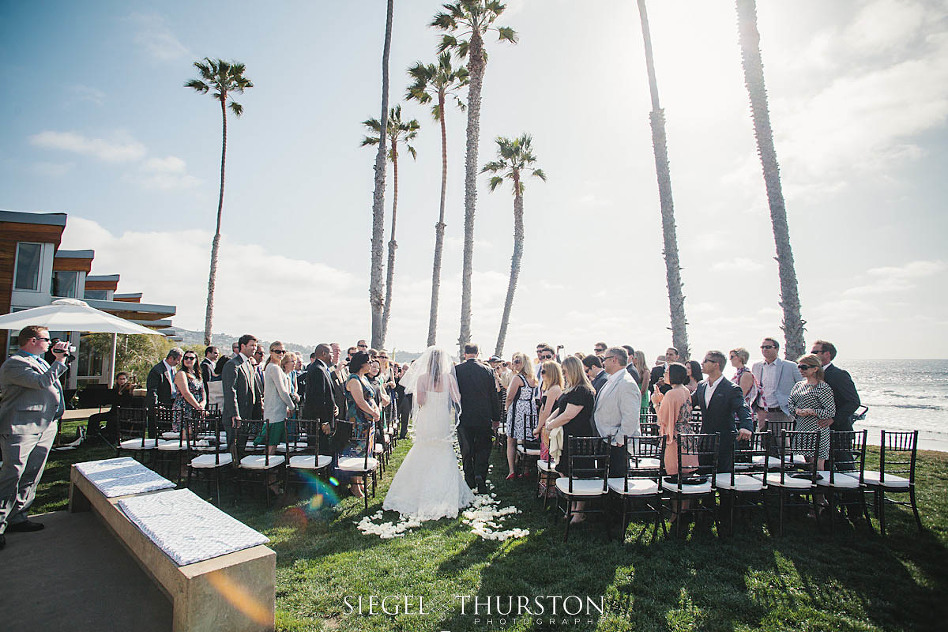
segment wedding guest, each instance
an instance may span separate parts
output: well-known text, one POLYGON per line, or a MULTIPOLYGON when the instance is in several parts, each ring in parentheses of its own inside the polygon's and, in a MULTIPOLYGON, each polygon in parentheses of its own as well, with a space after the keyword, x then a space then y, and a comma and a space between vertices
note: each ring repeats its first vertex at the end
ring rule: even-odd
POLYGON ((824 380, 824 371, 817 356, 812 353, 800 357, 796 366, 805 378, 794 385, 789 396, 787 405, 789 413, 794 421, 794 430, 808 432, 819 431, 819 450, 815 456, 818 460, 818 470, 826 470, 825 461, 829 456, 830 430, 836 411, 832 389, 824 380))
POLYGON ((601 358, 597 355, 590 355, 582 359, 586 375, 589 379, 595 391, 598 393, 602 386, 606 383, 608 376, 603 369, 601 358))
MULTIPOLYGON (((631 360, 635 365, 640 376, 650 375, 650 371, 645 358, 644 352, 640 350, 636 350, 635 354, 631 360)), ((648 413, 649 403, 648 393, 649 385, 649 381, 644 379, 639 382, 640 393, 641 397, 640 416, 643 416, 648 413)))
MULTIPOLYGON (((360 351, 352 356, 349 365, 349 376, 346 386, 347 418, 353 425, 352 437, 349 443, 340 453, 340 457, 365 457, 375 425, 380 420, 380 410, 375 402, 376 393, 368 378, 371 368, 368 354, 360 351)), ((362 477, 353 477, 350 482, 350 491, 354 496, 362 498, 365 492, 362 477)))
POLYGON ((691 393, 695 392, 698 384, 702 378, 702 371, 700 363, 694 360, 689 360, 685 365, 688 374, 689 380, 686 386, 691 393))
POLYGON ((150 410, 155 410, 159 405, 170 407, 175 394, 174 379, 176 369, 184 352, 180 347, 173 347, 167 354, 165 359, 154 366, 148 374, 146 382, 146 407, 150 410))
MULTIPOLYGON (((583 369, 583 363, 576 357, 566 357, 562 366, 565 374, 567 390, 558 398, 554 414, 546 422, 542 431, 545 442, 549 444, 549 433, 557 428, 562 428, 563 436, 563 449, 555 470, 566 476, 570 476, 570 458, 569 449, 570 437, 586 437, 595 436, 592 421, 592 416, 595 405, 595 392, 583 369)), ((585 520, 585 515, 580 513, 572 517, 570 522, 574 524, 585 520)), ((573 511, 582 511, 586 503, 577 501, 573 511)))
POLYGON ((562 394, 564 386, 564 380, 560 364, 552 360, 546 360, 540 365, 539 389, 541 393, 539 403, 539 409, 537 427, 534 431, 534 435, 541 438, 541 451, 545 454, 549 447, 549 441, 543 441, 541 432, 548 418, 553 414, 557 400, 562 394))
POLYGON ((174 380, 176 392, 172 404, 172 410, 179 411, 173 416, 172 427, 173 432, 182 432, 186 433, 191 421, 198 415, 200 411, 204 411, 206 399, 204 384, 198 369, 197 356, 194 351, 188 351, 183 354, 180 368, 176 373, 174 380))
POLYGON ((748 440, 751 436, 753 427, 749 410, 744 401, 742 392, 738 386, 723 378, 723 370, 728 362, 726 357, 721 351, 713 350, 705 354, 702 364, 702 371, 708 375, 707 380, 701 382, 692 397, 692 407, 700 410, 702 414, 701 432, 707 434, 719 434, 718 472, 730 472, 733 468, 733 445, 736 433, 738 440, 748 440))
POLYGON ((216 363, 220 356, 220 353, 217 346, 207 346, 204 353, 204 358, 201 362, 200 368, 202 379, 205 385, 205 391, 207 384, 215 374, 214 369, 216 363))
POLYGON ((637 369, 632 361, 635 351, 631 345, 621 345, 626 351, 629 361, 625 369, 630 373, 637 384, 641 384, 642 380, 637 369))
POLYGON ((607 344, 603 342, 597 342, 594 346, 594 355, 601 358, 605 353, 607 349, 607 344))
POLYGON ((239 340, 232 342, 232 352, 231 357, 240 353, 240 345, 239 340))
POLYGON ((787 403, 792 387, 803 379, 795 363, 778 358, 779 342, 774 338, 769 337, 763 339, 760 347, 764 360, 756 363, 752 366, 752 372, 760 386, 761 394, 756 403, 758 424, 760 430, 766 430, 766 422, 771 421, 781 421, 791 419, 787 403))
POLYGON ((107 441, 115 441, 117 437, 116 418, 117 414, 116 406, 124 406, 130 404, 135 386, 129 379, 128 373, 123 371, 116 374, 115 379, 115 384, 112 390, 112 407, 107 411, 90 415, 87 427, 87 437, 103 436, 107 441), (104 433, 102 426, 103 422, 105 424, 104 433))
POLYGON ((223 426, 227 435, 228 449, 233 453, 235 446, 236 430, 239 426, 239 420, 246 419, 262 418, 262 385, 256 379, 251 358, 257 345, 257 340, 253 335, 245 334, 238 339, 239 352, 230 358, 221 371, 223 396, 222 411, 223 426), (259 417, 255 417, 258 411, 261 413, 259 417))
POLYGON ((655 391, 655 385, 661 382, 663 377, 666 365, 670 363, 679 361, 679 351, 674 347, 669 347, 665 353, 664 358, 660 357, 656 360, 656 365, 651 369, 649 383, 650 387, 655 391))
POLYGON ((853 415, 862 403, 850 374, 833 363, 837 354, 837 349, 833 343, 823 340, 818 340, 813 343, 811 353, 819 358, 824 372, 824 381, 832 388, 836 412, 831 429, 835 431, 851 431, 853 427, 853 415))
POLYGON ((620 347, 608 348, 603 358, 604 369, 610 378, 597 396, 594 417, 595 429, 598 436, 607 439, 610 445, 610 467, 613 472, 625 472, 627 465, 627 454, 625 448, 625 436, 637 436, 641 433, 639 416, 641 408, 639 387, 631 376, 625 369, 628 363, 628 357, 624 348, 620 347))
POLYGON ((760 392, 760 388, 756 378, 753 373, 746 365, 749 359, 749 353, 744 347, 741 347, 730 350, 729 357, 731 364, 736 370, 735 375, 731 378, 732 382, 738 385, 741 389, 746 403, 752 414, 752 420, 757 426, 756 411, 754 404, 760 392))
POLYGON ((215 376, 207 383, 206 390, 207 400, 208 404, 215 404, 219 407, 222 407, 224 397, 222 372, 230 357, 225 355, 221 355, 216 362, 214 369, 215 376))
POLYGON ((533 365, 521 351, 513 354, 513 376, 511 380, 505 403, 506 407, 505 416, 507 420, 507 444, 506 449, 508 468, 507 480, 515 478, 515 460, 517 443, 530 439, 534 439, 536 429, 538 424, 535 403, 535 393, 537 382, 533 374, 533 365))
MULTIPOLYGON (((665 466, 667 475, 676 475, 679 471, 679 466, 677 450, 679 436, 693 434, 690 423, 692 416, 692 394, 687 387, 689 377, 686 367, 680 363, 670 363, 663 379, 671 388, 665 393, 657 412, 660 435, 666 436, 665 466)), ((688 457, 689 460, 682 464, 685 468, 698 466, 697 457, 688 457)))
POLYGON ((287 440, 286 419, 299 403, 299 396, 293 394, 290 381, 290 373, 296 365, 295 355, 287 352, 282 342, 275 341, 270 344, 269 355, 264 371, 264 417, 267 421, 265 430, 254 439, 254 445, 267 445, 268 454, 275 454, 277 445, 287 440))

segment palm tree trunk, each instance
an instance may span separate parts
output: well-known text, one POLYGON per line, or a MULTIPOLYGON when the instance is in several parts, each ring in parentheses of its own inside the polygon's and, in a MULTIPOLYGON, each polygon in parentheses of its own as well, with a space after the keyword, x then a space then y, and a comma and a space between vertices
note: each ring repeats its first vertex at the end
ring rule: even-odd
POLYGON ((436 344, 439 295, 445 225, 444 220, 446 197, 447 173, 446 128, 445 119, 445 97, 443 90, 439 92, 439 105, 442 147, 442 172, 439 221, 435 226, 436 234, 432 279, 432 287, 427 346, 432 346, 436 344))
POLYGON ((390 316, 392 298, 395 260, 395 252, 397 248, 397 243, 395 238, 397 211, 398 189, 397 148, 393 141, 392 153, 393 173, 393 204, 390 240, 388 244, 388 253, 386 286, 380 346, 375 348, 380 349, 384 347, 390 316))
POLYGON ((221 233, 222 210, 224 197, 226 151, 227 136, 226 93, 221 100, 222 116, 222 151, 220 181, 219 200, 216 222, 216 229, 212 243, 205 322, 204 342, 206 347, 211 344, 214 300, 221 233))
POLYGON ((520 186, 520 173, 514 169, 513 176, 513 182, 515 194, 514 203, 514 246, 511 261, 510 275, 503 313, 494 354, 503 358, 503 353, 512 306, 520 270, 523 251, 524 236, 523 213, 523 201, 520 186))
POLYGON ((381 348, 383 339, 383 296, 382 292, 384 221, 384 199, 386 168, 386 136, 389 90, 389 67, 393 14, 393 0, 388 0, 386 24, 382 61, 382 93, 379 146, 374 167, 375 181, 373 200, 373 214, 371 248, 370 283, 370 302, 372 327, 371 342, 373 348, 381 348))
POLYGON ((805 353, 804 332, 805 322, 802 318, 796 275, 784 200, 769 114, 762 61, 759 45, 760 37, 757 25, 755 0, 737 0, 736 4, 744 75, 750 101, 758 150, 761 159, 776 248, 781 295, 780 304, 783 310, 783 322, 781 327, 785 335, 785 357, 794 360, 805 353))
POLYGON ((485 70, 485 62, 483 52, 483 43, 479 33, 476 29, 471 36, 468 53, 469 90, 468 95, 468 117, 466 133, 465 184, 465 209, 460 328, 458 343, 461 348, 471 340, 471 286, 473 266, 474 220, 476 201, 476 179, 478 164, 479 121, 483 75, 485 70))
POLYGON ((690 358, 687 331, 677 238, 669 163, 667 153, 664 111, 660 108, 645 0, 638 0, 638 4, 645 48, 645 53, 652 108, 650 120, 661 208, 667 285, 669 300, 673 347, 677 348, 682 359, 690 358))

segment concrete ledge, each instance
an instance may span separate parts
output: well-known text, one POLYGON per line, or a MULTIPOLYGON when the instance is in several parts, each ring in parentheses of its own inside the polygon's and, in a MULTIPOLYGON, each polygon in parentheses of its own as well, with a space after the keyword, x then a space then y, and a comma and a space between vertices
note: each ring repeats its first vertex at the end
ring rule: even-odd
MULTIPOLYGON (((70 475, 70 512, 92 511, 107 525, 147 574, 155 580, 173 603, 173 632, 196 632, 226 630, 236 632, 263 632, 275 629, 275 552, 262 545, 203 561, 179 567, 125 516, 116 504, 125 497, 107 498, 73 466, 70 475)), ((159 491, 147 495, 164 493, 159 491)))

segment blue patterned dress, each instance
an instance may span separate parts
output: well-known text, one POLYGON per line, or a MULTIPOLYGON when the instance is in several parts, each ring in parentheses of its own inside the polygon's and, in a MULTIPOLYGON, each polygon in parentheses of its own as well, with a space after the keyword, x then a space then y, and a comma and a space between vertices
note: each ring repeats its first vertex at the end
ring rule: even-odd
MULTIPOLYGON (((347 405, 347 420, 353 424, 353 435, 348 445, 340 453, 339 457, 365 457, 368 443, 365 439, 374 428, 374 423, 356 403, 354 398, 348 388, 348 384, 345 392, 347 405)), ((367 379, 360 378, 357 374, 351 374, 348 381, 357 380, 362 388, 363 397, 367 402, 375 400, 376 393, 367 379)))

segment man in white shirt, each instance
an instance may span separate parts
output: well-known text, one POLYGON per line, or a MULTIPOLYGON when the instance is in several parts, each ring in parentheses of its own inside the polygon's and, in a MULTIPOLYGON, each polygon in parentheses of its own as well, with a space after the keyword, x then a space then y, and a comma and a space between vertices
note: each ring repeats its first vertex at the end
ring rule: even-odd
POLYGON ((766 430, 766 422, 790 420, 788 404, 789 395, 795 383, 803 379, 795 363, 778 357, 779 343, 775 338, 763 338, 761 345, 761 350, 764 360, 756 363, 752 366, 752 372, 761 385, 761 395, 754 405, 757 412, 758 426, 761 431, 766 430))
POLYGON ((594 421, 598 434, 610 442, 610 470, 614 472, 625 472, 627 465, 627 456, 624 450, 624 436, 640 436, 640 415, 641 394, 638 386, 626 369, 628 358, 627 352, 621 347, 608 348, 603 357, 603 369, 610 376, 597 394, 594 421))

